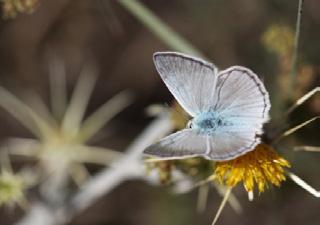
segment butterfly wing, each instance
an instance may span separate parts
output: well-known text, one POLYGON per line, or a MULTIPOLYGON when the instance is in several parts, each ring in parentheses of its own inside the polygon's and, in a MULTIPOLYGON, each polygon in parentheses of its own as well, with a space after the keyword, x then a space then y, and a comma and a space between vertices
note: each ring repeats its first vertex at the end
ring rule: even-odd
POLYGON ((268 93, 257 75, 247 68, 239 66, 235 66, 220 72, 219 72, 213 106, 212 110, 218 112, 224 119, 227 123, 223 124, 217 128, 210 138, 211 142, 210 151, 207 157, 213 160, 221 161, 233 159, 254 149, 257 144, 260 143, 260 139, 258 135, 262 133, 262 127, 269 117, 270 102, 268 93))
POLYGON ((243 130, 243 132, 237 132, 231 131, 223 132, 225 131, 218 132, 210 136, 210 150, 205 157, 211 160, 217 161, 221 161, 230 160, 240 156, 254 149, 256 145, 260 143, 260 139, 254 132, 243 130))
POLYGON ((270 102, 268 93, 258 76, 250 70, 244 67, 238 66, 234 66, 223 71, 219 72, 214 103, 213 110, 218 112, 238 124, 238 126, 249 129, 251 128, 253 132, 260 134, 261 133, 263 124, 269 119, 270 102))
POLYGON ((162 79, 179 104, 193 117, 198 113, 202 111, 207 111, 212 104, 211 103, 214 95, 217 78, 217 68, 212 64, 200 59, 179 53, 171 52, 159 52, 154 54, 154 61, 156 68, 162 79))
POLYGON ((150 146, 144 150, 144 154, 155 156, 168 159, 184 158, 198 156, 205 156, 209 151, 208 147, 209 147, 208 137, 198 134, 194 130, 190 129, 186 129, 179 131, 168 136, 162 139, 158 142, 150 146))

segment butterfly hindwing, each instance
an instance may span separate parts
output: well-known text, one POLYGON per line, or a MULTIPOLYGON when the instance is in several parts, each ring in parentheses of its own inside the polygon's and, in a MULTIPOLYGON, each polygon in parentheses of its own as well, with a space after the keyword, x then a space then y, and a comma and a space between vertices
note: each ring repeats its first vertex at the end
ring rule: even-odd
POLYGON ((218 132, 210 136, 210 152, 206 156, 206 158, 216 161, 222 161, 234 159, 234 158, 244 154, 254 149, 254 148, 260 141, 260 137, 256 136, 255 132, 245 131, 241 132, 237 131, 238 132, 230 131, 226 132, 218 132))
POLYGON ((247 68, 239 66, 234 66, 220 72, 219 71, 217 86, 216 85, 215 102, 212 110, 219 112, 226 117, 232 119, 236 122, 238 121, 239 126, 246 126, 249 130, 250 128, 261 134, 262 125, 268 120, 268 115, 270 107, 270 102, 268 93, 257 75, 247 68))
POLYGON ((171 159, 198 156, 205 156, 208 151, 206 137, 198 134, 192 129, 186 129, 179 131, 168 136, 162 139, 158 142, 150 146, 144 150, 145 154, 159 157, 171 159))
POLYGON ((268 115, 270 107, 270 102, 268 93, 257 75, 247 68, 239 66, 234 66, 219 72, 214 101, 212 110, 219 113, 224 120, 226 120, 228 125, 218 127, 215 132, 211 135, 211 142, 212 146, 208 158, 219 161, 229 160, 244 154, 249 151, 253 150, 256 145, 261 142, 258 135, 262 133, 262 126, 268 119, 268 115))
POLYGON ((168 136, 162 139, 158 142, 150 146, 144 150, 145 154, 166 159, 179 159, 200 156, 204 157, 210 160, 221 161, 232 159, 251 150, 259 143, 260 139, 251 132, 218 132, 211 136, 201 134, 194 130, 190 129, 184 129, 168 136))

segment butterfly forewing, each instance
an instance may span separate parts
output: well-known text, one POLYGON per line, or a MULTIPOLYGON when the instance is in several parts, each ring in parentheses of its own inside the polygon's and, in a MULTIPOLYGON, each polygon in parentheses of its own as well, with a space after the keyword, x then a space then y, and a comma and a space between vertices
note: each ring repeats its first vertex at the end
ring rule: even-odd
POLYGON ((211 64, 203 60, 193 57, 178 53, 170 52, 154 53, 154 61, 156 68, 165 84, 178 102, 191 116, 193 116, 202 111, 208 110, 214 97, 214 90, 217 77, 217 69, 211 64))

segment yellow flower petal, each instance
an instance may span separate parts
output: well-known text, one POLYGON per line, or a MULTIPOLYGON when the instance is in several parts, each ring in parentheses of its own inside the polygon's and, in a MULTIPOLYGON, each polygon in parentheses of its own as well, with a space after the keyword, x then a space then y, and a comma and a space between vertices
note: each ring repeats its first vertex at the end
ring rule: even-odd
POLYGON ((220 182, 230 187, 236 186, 239 182, 243 182, 243 184, 247 192, 252 192, 257 184, 258 191, 262 192, 269 187, 269 184, 272 184, 276 186, 280 186, 281 182, 285 180, 286 178, 284 174, 284 167, 290 167, 290 163, 275 152, 272 147, 266 144, 259 144, 254 150, 244 155, 232 160, 221 162, 216 162, 215 174, 220 182))

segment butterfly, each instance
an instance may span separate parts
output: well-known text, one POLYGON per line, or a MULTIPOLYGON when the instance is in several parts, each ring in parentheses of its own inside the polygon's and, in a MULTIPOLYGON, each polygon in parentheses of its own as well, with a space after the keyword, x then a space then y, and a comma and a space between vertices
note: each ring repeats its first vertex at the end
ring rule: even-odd
POLYGON ((168 159, 177 159, 200 156, 210 160, 219 161, 223 161, 233 159, 254 149, 256 145, 260 143, 260 136, 262 133, 263 124, 268 121, 269 117, 270 102, 268 93, 264 85, 257 75, 249 69, 241 66, 233 66, 227 69, 220 71, 212 64, 204 60, 184 54, 175 52, 157 52, 152 56, 157 70, 165 84, 175 98, 182 107, 192 118, 189 122, 187 127, 162 139, 158 142, 148 147, 144 151, 145 154, 168 159))

